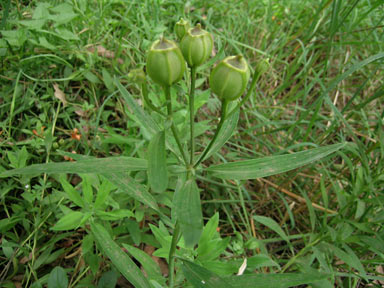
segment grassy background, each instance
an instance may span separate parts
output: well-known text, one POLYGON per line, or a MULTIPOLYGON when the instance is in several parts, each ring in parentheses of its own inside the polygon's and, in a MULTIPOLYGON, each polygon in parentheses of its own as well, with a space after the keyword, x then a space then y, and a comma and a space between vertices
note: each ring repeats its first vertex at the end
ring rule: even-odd
MULTIPOLYGON (((384 164, 383 37, 384 6, 382 1, 362 0, 307 1, 301 0, 259 1, 75 1, 3 1, 0 46, 0 171, 36 163, 65 160, 62 151, 95 156, 123 155, 145 157, 148 136, 138 127, 113 83, 113 77, 118 77, 141 104, 138 87, 128 81, 127 74, 132 69, 145 64, 145 51, 161 34, 173 39, 173 26, 180 17, 188 18, 193 24, 200 23, 214 35, 216 56, 209 64, 228 55, 243 53, 254 68, 262 61, 268 60, 268 69, 258 83, 256 91, 242 109, 237 131, 220 153, 213 156, 212 163, 287 153, 317 146, 348 141, 355 144, 325 161, 277 176, 246 182, 220 182, 216 179, 202 177, 200 185, 204 217, 209 219, 216 211, 220 212, 220 234, 232 237, 222 259, 236 259, 261 253, 269 256, 285 271, 304 271, 313 269, 333 273, 333 278, 319 287, 359 287, 369 284, 379 285, 375 276, 383 276, 384 164), (288 246, 274 231, 255 222, 253 215, 268 216, 275 220, 292 239, 288 246), (311 207, 311 202, 338 212, 332 216, 311 207), (304 203, 288 196, 287 191, 304 198, 304 203)), ((55 176, 42 175, 38 177, 20 177, 0 180, 1 245, 0 266, 8 268, 1 278, 17 284, 28 285, 40 279, 44 284, 53 267, 60 265, 67 268, 71 286, 96 284, 103 272, 110 270, 109 262, 99 257, 99 261, 74 253, 83 243, 84 230, 54 233, 49 229, 70 204, 55 176), (12 267, 12 255, 16 250, 16 266, 12 267)), ((206 64, 199 74, 198 104, 203 105, 197 117, 199 135, 198 152, 208 143, 218 116, 219 100, 203 92, 210 69, 206 64)), ((157 244, 146 223, 158 225, 157 218, 129 200, 127 205, 133 210, 143 239, 137 247, 157 244)), ((182 118, 186 114, 185 99, 179 94, 176 117, 182 118)), ((153 86, 149 94, 154 103, 159 104, 159 87, 153 86)), ((123 241, 133 241, 123 228, 115 233, 123 241)), ((76 186, 82 179, 75 176, 70 182, 76 186)), ((145 175, 139 173, 135 178, 145 182, 145 175)), ((263 272, 270 272, 276 268, 264 268, 263 272)), ((187 88, 180 84, 180 92, 187 88)))

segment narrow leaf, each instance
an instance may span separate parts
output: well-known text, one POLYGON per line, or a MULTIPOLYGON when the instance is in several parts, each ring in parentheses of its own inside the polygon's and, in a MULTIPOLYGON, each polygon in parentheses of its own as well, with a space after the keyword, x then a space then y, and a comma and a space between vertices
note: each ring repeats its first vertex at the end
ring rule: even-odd
POLYGON ((221 287, 230 288, 234 287, 230 283, 216 274, 198 265, 188 261, 183 261, 182 268, 184 275, 187 279, 194 287, 199 288, 216 288, 221 287))
MULTIPOLYGON (((160 130, 156 122, 147 114, 143 108, 139 106, 137 102, 122 84, 115 78, 115 84, 130 110, 131 110, 134 116, 134 120, 151 135, 156 134, 160 130)), ((167 148, 177 155, 181 154, 173 147, 167 139, 166 142, 167 148)))
POLYGON ((158 282, 163 282, 163 277, 159 266, 148 254, 141 250, 133 246, 127 244, 123 244, 123 247, 142 265, 144 269, 147 273, 150 279, 154 279, 158 282))
POLYGON ((129 176, 122 173, 111 173, 109 172, 102 174, 106 179, 112 183, 117 187, 128 194, 133 198, 139 201, 153 209, 159 211, 157 203, 155 199, 147 190, 144 186, 136 182, 129 176))
POLYGON ((216 259, 218 259, 221 254, 228 248, 229 243, 231 239, 232 238, 228 237, 223 239, 219 238, 218 238, 211 240, 199 250, 197 259, 203 263, 205 263, 205 261, 210 261, 216 259))
POLYGON ((327 274, 317 273, 316 274, 312 273, 308 274, 304 273, 295 273, 275 274, 271 273, 269 274, 247 274, 239 276, 233 276, 225 278, 233 288, 263 288, 267 287, 280 288, 296 287, 297 286, 316 282, 327 278, 327 274))
POLYGON ((233 162, 211 166, 206 170, 212 173, 213 176, 224 179, 234 179, 238 180, 253 179, 269 176, 289 171, 308 164, 327 156, 344 147, 346 143, 336 144, 317 148, 285 155, 271 156, 258 159, 233 162))
POLYGON ((219 219, 219 213, 215 213, 207 223, 204 228, 201 237, 199 241, 197 252, 198 256, 198 260, 203 263, 207 261, 217 259, 224 251, 228 246, 230 239, 230 237, 223 239, 220 238, 217 231, 219 219))
POLYGON ((206 159, 213 155, 220 150, 222 146, 226 143, 231 136, 232 136, 233 132, 237 126, 238 121, 240 113, 240 109, 239 109, 231 115, 228 119, 226 119, 216 140, 207 154, 204 159, 206 159))
POLYGON ((127 105, 132 112, 136 117, 138 124, 145 129, 151 134, 156 134, 159 130, 157 125, 153 119, 138 105, 136 101, 132 96, 120 82, 116 79, 115 78, 115 83, 118 89, 125 101, 127 105))
POLYGON ((281 228, 279 224, 277 222, 270 218, 262 216, 253 216, 254 219, 258 222, 266 226, 275 232, 282 238, 287 242, 290 243, 288 237, 281 228))
POLYGON ((168 175, 166 161, 165 135, 165 133, 163 130, 154 136, 151 140, 149 144, 148 151, 148 175, 150 186, 155 192, 160 193, 164 192, 168 186, 168 175))
POLYGON ((83 194, 85 201, 89 204, 91 204, 93 200, 93 191, 91 183, 89 177, 86 176, 88 175, 81 175, 82 179, 82 188, 83 194))
POLYGON ((71 212, 62 217, 51 229, 51 230, 58 231, 65 230, 69 230, 77 228, 79 226, 84 214, 78 211, 71 211, 71 212))
POLYGON ((344 262, 351 267, 359 271, 362 275, 366 274, 364 267, 360 261, 359 257, 357 257, 353 250, 348 247, 347 245, 344 245, 344 247, 347 251, 346 252, 339 248, 335 246, 328 243, 327 243, 323 245, 325 245, 332 251, 334 252, 335 256, 344 262))
POLYGON ((131 259, 112 239, 107 231, 102 225, 95 223, 91 223, 91 229, 94 236, 97 242, 106 256, 108 256, 112 262, 120 272, 134 287, 139 288, 149 288, 151 287, 148 281, 137 266, 131 259))
POLYGON ((103 211, 96 211, 96 214, 100 219, 105 220, 111 220, 111 221, 115 220, 119 220, 125 218, 129 218, 134 216, 133 212, 129 211, 131 210, 123 209, 118 209, 120 210, 108 211, 109 212, 103 211))
POLYGON ((63 174, 60 178, 60 182, 64 190, 67 194, 69 199, 78 206, 80 207, 84 207, 84 203, 78 191, 67 181, 65 176, 63 174))
POLYGON ((0 173, 0 177, 9 177, 15 175, 42 174, 40 173, 99 173, 101 174, 107 171, 110 172, 138 171, 147 169, 147 161, 144 159, 129 157, 109 157, 107 158, 97 158, 72 162, 64 162, 40 164, 34 164, 24 168, 10 170, 0 173))
POLYGON ((175 191, 173 202, 173 208, 175 209, 177 220, 179 221, 181 230, 185 240, 186 246, 192 247, 199 242, 200 236, 202 232, 203 223, 201 205, 199 191, 196 183, 194 179, 188 179, 180 189, 175 191))
POLYGON ((114 185, 110 182, 106 180, 104 180, 101 185, 97 192, 96 199, 94 204, 94 208, 97 209, 101 207, 106 201, 112 189, 114 189, 114 185))
POLYGON ((211 218, 206 224, 205 226, 199 242, 198 255, 200 255, 200 250, 201 246, 207 245, 210 240, 214 239, 215 234, 217 234, 217 230, 219 221, 219 213, 215 213, 211 218))

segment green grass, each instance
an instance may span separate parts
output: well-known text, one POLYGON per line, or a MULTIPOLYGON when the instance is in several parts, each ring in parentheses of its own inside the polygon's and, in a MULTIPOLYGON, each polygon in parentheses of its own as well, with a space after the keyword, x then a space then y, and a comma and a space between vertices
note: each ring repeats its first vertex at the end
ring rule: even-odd
MULTIPOLYGON (((254 69, 261 61, 267 61, 268 68, 258 81, 255 91, 242 107, 237 128, 225 146, 202 166, 290 153, 342 142, 352 142, 342 150, 320 162, 278 175, 252 180, 223 180, 206 173, 198 177, 204 220, 217 221, 224 250, 209 264, 203 256, 203 248, 188 249, 180 245, 175 256, 187 258, 208 269, 200 273, 220 274, 221 282, 237 272, 244 258, 248 258, 248 267, 244 273, 326 273, 328 278, 312 283, 310 287, 364 287, 370 283, 379 287, 383 282, 384 244, 384 135, 383 131, 384 107, 383 73, 384 45, 384 6, 381 0, 273 1, 185 1, 12 1, 1 11, 0 66, 0 172, 29 165, 63 161, 69 158, 120 156, 146 158, 150 133, 139 125, 133 108, 115 84, 116 77, 134 98, 139 106, 144 106, 139 87, 128 79, 129 70, 145 66, 145 51, 161 34, 173 39, 173 26, 182 16, 195 24, 199 22, 214 35, 216 56, 198 71, 196 105, 201 106, 196 118, 195 133, 199 136, 195 149, 200 154, 212 138, 219 114, 220 101, 214 96, 203 92, 208 86, 206 79, 213 63, 229 55, 242 53, 254 69), (66 101, 58 98, 62 91, 66 101), (313 203, 325 209, 315 209, 313 203)), ((0 246, 0 282, 3 287, 52 285, 54 276, 67 278, 69 287, 112 287, 117 277, 122 288, 125 282, 109 259, 101 256, 100 243, 96 246, 88 224, 65 232, 49 229, 72 210, 79 211, 79 203, 68 196, 73 187, 87 195, 106 190, 104 223, 109 234, 121 246, 135 247, 147 252, 153 246, 161 264, 149 269, 149 277, 165 287, 167 271, 156 271, 166 263, 173 228, 168 222, 173 192, 178 186, 176 177, 170 178, 167 192, 160 194, 152 193, 161 210, 162 216, 96 175, 74 174, 63 180, 62 174, 37 174, 0 178, 0 246), (110 212, 116 210, 126 214, 123 218, 110 212)), ((174 119, 187 143, 189 132, 184 120, 187 114, 186 84, 180 82, 173 92, 178 101, 174 103, 174 119)), ((195 266, 176 261, 176 287, 186 287, 200 281, 182 274, 195 266)), ((164 102, 161 89, 152 84, 148 95, 156 106, 164 102)), ((129 174, 137 183, 147 185, 147 176, 143 170, 129 174)), ((141 258, 136 250, 128 251, 139 263, 141 258)), ((155 121, 162 121, 159 116, 152 112, 155 121)))

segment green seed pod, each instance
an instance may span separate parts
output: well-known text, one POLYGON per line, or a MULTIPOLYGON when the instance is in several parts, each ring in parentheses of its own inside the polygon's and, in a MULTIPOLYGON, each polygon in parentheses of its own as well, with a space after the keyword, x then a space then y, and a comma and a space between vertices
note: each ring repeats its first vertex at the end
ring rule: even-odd
POLYGON ((213 39, 212 35, 208 32, 202 29, 200 24, 196 24, 198 25, 194 28, 189 29, 181 41, 180 46, 182 52, 185 59, 190 67, 196 67, 204 63, 210 56, 212 52, 213 46, 213 39))
POLYGON ((211 90, 222 100, 227 100, 232 101, 240 97, 244 92, 247 86, 250 77, 250 73, 248 65, 242 55, 236 56, 230 56, 226 58, 217 64, 213 69, 210 75, 209 81, 211 90))
POLYGON ((54 149, 58 149, 59 148, 59 144, 56 142, 55 141, 52 145, 52 146, 54 149))
POLYGON ((181 40, 190 28, 190 23, 182 18, 175 24, 174 30, 179 40, 181 40))
POLYGON ((147 59, 146 70, 149 76, 157 83, 163 86, 169 86, 175 83, 180 80, 183 76, 185 69, 185 61, 181 52, 179 48, 175 42, 162 38, 153 43, 147 55, 147 59))
POLYGON ((140 68, 139 68, 131 70, 128 74, 128 78, 133 82, 138 83, 142 83, 146 81, 146 77, 145 72, 140 68))

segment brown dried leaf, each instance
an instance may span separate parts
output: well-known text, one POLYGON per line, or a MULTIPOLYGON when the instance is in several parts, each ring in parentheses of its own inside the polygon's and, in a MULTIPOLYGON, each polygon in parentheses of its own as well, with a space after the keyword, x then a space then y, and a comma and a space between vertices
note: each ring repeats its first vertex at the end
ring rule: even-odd
MULTIPOLYGON (((380 266, 376 266, 376 272, 382 275, 383 273, 384 275, 384 269, 382 265, 378 265, 380 266)), ((375 284, 384 285, 384 281, 380 280, 378 280, 374 281, 375 284)))
POLYGON ((24 264, 28 262, 32 259, 32 253, 30 253, 28 257, 26 256, 24 256, 24 257, 20 259, 19 263, 22 264, 24 264))
POLYGON ((79 116, 85 118, 87 115, 86 111, 85 111, 81 109, 77 109, 76 111, 75 109, 75 113, 79 116))
MULTIPOLYGON (((92 46, 87 49, 89 52, 94 53, 95 53, 96 50, 98 56, 104 57, 110 59, 114 59, 115 57, 115 53, 112 51, 108 50, 104 47, 101 45, 97 45, 99 46, 92 46)), ((124 61, 120 58, 117 59, 117 60, 119 64, 123 64, 124 61)))
POLYGON ((158 265, 162 274, 162 275, 167 276, 169 273, 168 266, 164 260, 158 257, 152 255, 156 248, 150 245, 146 245, 144 248, 144 252, 146 252, 158 265))
POLYGON ((115 56, 114 52, 111 51, 106 49, 106 48, 100 45, 96 46, 95 48, 95 46, 89 47, 88 50, 89 51, 93 53, 96 51, 99 56, 107 58, 114 58, 115 56))
POLYGON ((17 288, 22 288, 22 283, 20 282, 13 282, 14 286, 17 288))
POLYGON ((58 84, 54 83, 53 85, 55 92, 54 91, 54 96, 62 102, 64 107, 66 107, 67 103, 65 95, 63 91, 59 88, 58 84))

